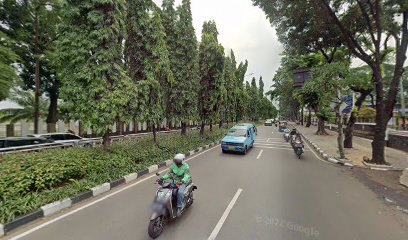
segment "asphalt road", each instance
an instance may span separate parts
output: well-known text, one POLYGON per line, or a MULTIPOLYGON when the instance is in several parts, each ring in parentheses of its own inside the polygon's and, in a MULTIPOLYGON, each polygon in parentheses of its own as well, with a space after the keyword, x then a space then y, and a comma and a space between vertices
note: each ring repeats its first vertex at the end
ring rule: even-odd
MULTIPOLYGON (((275 127, 262 127, 257 128, 259 134, 254 148, 249 151, 247 155, 222 154, 219 145, 189 159, 189 163, 193 180, 198 187, 193 205, 181 218, 167 226, 159 239, 195 240, 208 239, 218 224, 219 232, 215 239, 255 239, 280 240, 303 239, 354 240, 371 239, 386 240, 408 239, 407 217, 393 210, 365 186, 347 173, 347 169, 319 160, 315 154, 307 148, 301 159, 297 159, 289 145, 283 141, 282 134, 278 133, 275 127), (229 215, 225 215, 226 209, 230 210, 229 215)), ((156 188, 154 174, 77 206, 50 218, 41 220, 7 236, 12 239, 37 240, 121 239, 126 240, 149 239, 147 232, 148 220, 151 212, 150 207, 156 188)))

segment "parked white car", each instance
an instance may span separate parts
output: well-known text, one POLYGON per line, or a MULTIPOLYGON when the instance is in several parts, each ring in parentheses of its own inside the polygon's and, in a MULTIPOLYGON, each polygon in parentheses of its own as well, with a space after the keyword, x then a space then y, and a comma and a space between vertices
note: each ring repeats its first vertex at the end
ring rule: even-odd
POLYGON ((56 143, 60 143, 64 145, 65 146, 70 146, 89 147, 95 144, 97 139, 83 138, 74 134, 68 133, 47 133, 45 134, 37 134, 29 135, 27 136, 34 137, 40 137, 52 140, 56 143))

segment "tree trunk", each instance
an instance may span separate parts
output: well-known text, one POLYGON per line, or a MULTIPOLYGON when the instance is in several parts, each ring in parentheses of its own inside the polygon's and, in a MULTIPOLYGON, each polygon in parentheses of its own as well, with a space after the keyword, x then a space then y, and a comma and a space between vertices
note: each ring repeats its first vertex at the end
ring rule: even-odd
POLYGON ((311 126, 312 115, 311 112, 311 107, 308 107, 308 113, 307 122, 305 127, 307 127, 307 128, 311 126))
POLYGON ((46 120, 47 126, 47 132, 50 133, 56 132, 56 123, 58 119, 57 118, 57 113, 58 95, 55 93, 50 93, 50 104, 48 110, 48 115, 46 120))
POLYGON ((181 135, 186 135, 187 129, 187 125, 183 120, 181 123, 181 135))
POLYGON ((79 130, 78 135, 80 136, 84 136, 84 132, 83 125, 81 121, 78 122, 79 126, 79 130))
POLYGON ((105 151, 109 151, 110 150, 111 140, 109 136, 109 131, 106 131, 103 136, 103 140, 102 145, 103 143, 103 148, 105 151))
POLYGON ((342 114, 340 110, 341 103, 342 103, 340 99, 341 99, 341 94, 339 89, 337 89, 337 100, 338 98, 336 105, 336 112, 337 130, 338 134, 337 138, 339 155, 340 155, 340 159, 345 159, 344 144, 343 126, 342 121, 342 114))
POLYGON ((170 118, 167 123, 168 129, 171 130, 172 128, 172 122, 171 118, 170 118))
POLYGON ((204 136, 204 133, 205 123, 203 120, 201 123, 200 132, 200 136, 204 136))
POLYGON ((156 133, 157 135, 156 130, 155 125, 156 124, 152 123, 153 138, 155 145, 157 142, 157 138, 156 133))
POLYGON ((34 133, 37 134, 39 133, 39 120, 40 116, 39 109, 40 87, 40 61, 39 56, 40 58, 39 39, 38 13, 36 11, 34 18, 34 31, 35 59, 35 92, 34 113, 34 133))
MULTIPOLYGON (((222 128, 223 122, 221 119, 219 123, 219 128, 222 128)), ((227 122, 227 124, 228 124, 228 123, 227 122)))
POLYGON ((381 68, 379 64, 375 64, 377 65, 372 66, 375 80, 376 100, 376 114, 375 121, 376 119, 375 132, 374 139, 372 143, 372 157, 371 162, 377 164, 386 164, 385 157, 385 151, 384 153, 385 145, 385 133, 387 125, 387 121, 388 117, 385 113, 385 105, 383 95, 383 84, 381 72, 381 68))
POLYGON ((210 131, 212 131, 212 127, 213 127, 211 122, 210 125, 210 131))
POLYGON ((118 118, 117 117, 116 126, 116 134, 118 135, 122 135, 123 133, 122 121, 118 118))
POLYGON ((316 133, 316 135, 328 135, 328 134, 325 129, 325 122, 324 118, 320 117, 318 117, 318 129, 316 133))
POLYGON ((136 133, 138 132, 138 121, 137 123, 136 119, 131 120, 133 121, 133 129, 134 127, 133 132, 136 133))
POLYGON ((13 137, 15 136, 14 125, 13 123, 9 123, 11 124, 7 124, 6 127, 6 137, 13 137))

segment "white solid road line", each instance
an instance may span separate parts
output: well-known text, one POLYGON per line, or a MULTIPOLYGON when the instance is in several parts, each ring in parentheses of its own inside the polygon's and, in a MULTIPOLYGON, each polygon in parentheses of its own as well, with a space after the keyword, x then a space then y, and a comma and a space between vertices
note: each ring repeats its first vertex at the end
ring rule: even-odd
POLYGON ((263 152, 263 150, 260 150, 259 154, 258 154, 257 158, 258 160, 263 152))
MULTIPOLYGON (((260 148, 269 149, 273 149, 288 150, 293 151, 293 149, 291 148, 278 147, 270 146, 260 146, 259 144, 254 147, 256 148, 260 148)), ((306 149, 303 151, 308 152, 312 150, 306 149)))
POLYGON ((236 202, 242 191, 242 190, 240 187, 235 194, 233 198, 227 207, 222 216, 213 230, 211 234, 208 239, 209 240, 215 240, 221 228, 229 214, 231 210, 236 202))
POLYGON ((317 154, 310 146, 306 141, 303 142, 307 145, 311 152, 313 152, 313 153, 316 157, 317 159, 328 164, 330 164, 334 165, 335 163, 330 162, 320 158, 321 157, 317 155, 317 154))
MULTIPOLYGON (((157 176, 154 174, 152 175, 147 177, 134 183, 116 191, 109 194, 94 201, 80 207, 60 216, 53 219, 37 226, 29 230, 11 238, 9 239, 12 240, 17 240, 51 224, 71 215, 84 209, 102 201, 115 195, 126 190, 135 186, 138 184, 143 182, 149 179, 157 176)), ((215 146, 196 155, 194 155, 187 159, 186 162, 216 148, 220 145, 219 144, 215 146)), ((158 173, 162 173, 168 170, 168 166, 167 168, 158 173)))

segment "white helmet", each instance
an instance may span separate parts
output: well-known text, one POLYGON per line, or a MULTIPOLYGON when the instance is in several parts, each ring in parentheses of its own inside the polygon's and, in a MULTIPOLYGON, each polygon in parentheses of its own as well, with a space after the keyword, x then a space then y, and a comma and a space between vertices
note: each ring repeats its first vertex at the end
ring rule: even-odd
POLYGON ((183 162, 185 158, 185 155, 180 153, 178 153, 178 155, 177 153, 173 159, 173 161, 175 164, 180 166, 183 162))

